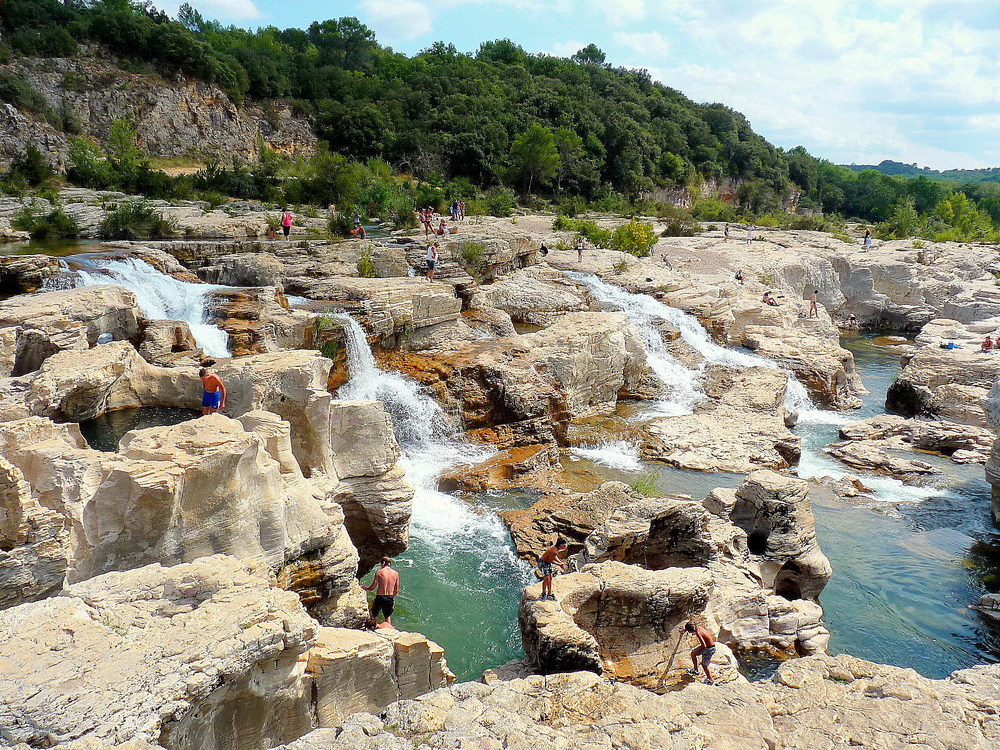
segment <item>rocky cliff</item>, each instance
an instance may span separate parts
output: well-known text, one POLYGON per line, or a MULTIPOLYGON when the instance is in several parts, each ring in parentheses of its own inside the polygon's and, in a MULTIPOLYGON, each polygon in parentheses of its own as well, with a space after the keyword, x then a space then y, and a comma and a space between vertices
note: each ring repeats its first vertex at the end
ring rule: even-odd
MULTIPOLYGON (((175 157, 214 158, 228 162, 234 155, 242 159, 257 157, 262 145, 285 154, 309 153, 317 142, 309 120, 294 115, 286 105, 238 106, 218 87, 178 77, 170 80, 149 74, 128 72, 96 54, 82 58, 24 58, 0 67, 0 71, 17 76, 42 95, 50 108, 76 123, 81 133, 103 141, 115 120, 128 120, 136 129, 138 146, 153 157, 175 157)), ((56 130, 42 120, 14 109, 9 105, 0 105, 0 168, 33 143, 59 167, 67 166, 69 147, 67 134, 56 130)))

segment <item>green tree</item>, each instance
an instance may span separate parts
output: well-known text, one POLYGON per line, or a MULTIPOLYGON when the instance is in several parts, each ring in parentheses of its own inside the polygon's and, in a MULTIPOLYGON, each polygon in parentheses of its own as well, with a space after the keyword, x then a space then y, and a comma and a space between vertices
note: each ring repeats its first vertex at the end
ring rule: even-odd
POLYGON ((606 58, 605 52, 592 43, 574 53, 571 59, 575 62, 582 65, 592 65, 599 66, 604 65, 606 58))
POLYGON ((561 162, 555 136, 548 128, 536 123, 527 129, 512 143, 509 156, 512 171, 516 178, 525 185, 525 192, 530 194, 534 181, 543 182, 553 179, 558 173, 561 162))

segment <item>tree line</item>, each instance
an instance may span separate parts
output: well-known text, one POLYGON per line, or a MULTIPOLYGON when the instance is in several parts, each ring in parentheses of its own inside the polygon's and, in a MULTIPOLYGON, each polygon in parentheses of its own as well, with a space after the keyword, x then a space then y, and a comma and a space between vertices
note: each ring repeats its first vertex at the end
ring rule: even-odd
MULTIPOLYGON (((646 71, 612 67, 598 47, 589 44, 568 59, 529 53, 508 39, 488 41, 469 54, 441 41, 410 57, 378 43, 373 32, 353 17, 316 22, 305 29, 266 27, 250 30, 209 21, 187 3, 173 19, 149 2, 120 0, 5 0, 0 3, 0 62, 15 56, 73 56, 96 44, 114 51, 131 70, 140 65, 160 74, 180 74, 218 85, 238 102, 283 99, 312 120, 329 153, 363 165, 373 158, 431 185, 464 184, 477 191, 517 190, 523 197, 535 195, 558 204, 611 206, 642 204, 657 188, 683 186, 698 195, 710 181, 736 177, 740 209, 751 215, 778 211, 790 190, 800 192, 800 207, 869 221, 907 223, 911 209, 929 231, 941 228, 955 193, 963 195, 976 220, 963 222, 983 238, 994 232, 1000 219, 1000 184, 964 184, 855 171, 816 158, 800 147, 784 151, 754 132, 743 115, 721 104, 697 104, 672 88, 652 80, 646 71)), ((30 95, 11 83, 6 100, 30 95)), ((0 101, 6 89, 0 79, 0 101)))

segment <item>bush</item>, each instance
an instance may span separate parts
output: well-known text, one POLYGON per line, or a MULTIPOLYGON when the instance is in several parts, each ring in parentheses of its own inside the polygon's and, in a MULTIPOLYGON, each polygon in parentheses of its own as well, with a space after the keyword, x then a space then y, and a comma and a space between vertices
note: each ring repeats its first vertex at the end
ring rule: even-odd
POLYGON ((610 248, 612 240, 612 232, 598 225, 596 221, 584 219, 574 219, 560 215, 553 221, 553 229, 559 231, 569 231, 574 232, 597 246, 610 248))
POLYGON ((331 211, 328 217, 327 225, 329 233, 335 237, 349 237, 354 227, 354 217, 356 212, 354 208, 350 206, 346 206, 337 211, 331 211))
POLYGON ((658 239, 656 232, 652 224, 647 222, 632 220, 617 227, 612 233, 610 244, 611 249, 625 252, 638 257, 646 257, 650 254, 658 239))
POLYGON ((28 232, 32 239, 76 238, 80 234, 77 222, 59 208, 55 208, 47 214, 37 214, 29 207, 24 207, 13 220, 12 225, 15 229, 28 232))
POLYGON ((357 263, 357 268, 359 276, 363 278, 376 278, 376 271, 372 256, 372 251, 366 248, 362 253, 357 263))
POLYGON ((467 205, 468 212, 473 215, 488 215, 502 218, 512 216, 517 206, 516 194, 512 190, 505 188, 495 188, 485 193, 482 198, 470 202, 471 206, 467 205))
POLYGON ((13 159, 7 174, 8 179, 25 184, 30 187, 37 187, 47 183, 54 175, 54 171, 50 163, 37 147, 29 145, 27 149, 13 159))
POLYGON ((176 236, 178 229, 175 221, 167 218, 143 201, 130 201, 117 204, 112 204, 101 223, 98 232, 99 236, 104 239, 134 240, 143 239, 164 239, 176 236))
POLYGON ((463 266, 466 270, 475 275, 480 271, 482 265, 485 248, 484 243, 476 242, 464 241, 459 248, 459 256, 463 266))
POLYGON ((693 206, 691 210, 691 215, 695 218, 702 221, 733 222, 737 220, 738 216, 738 212, 735 207, 718 199, 712 198, 704 198, 697 201, 693 206))
POLYGON ((52 112, 43 95, 36 90, 23 78, 12 73, 0 72, 0 102, 6 102, 18 109, 23 110, 48 119, 52 118, 52 112))
POLYGON ((698 224, 694 221, 690 219, 671 219, 667 221, 661 236, 668 237, 695 236, 700 230, 698 224))

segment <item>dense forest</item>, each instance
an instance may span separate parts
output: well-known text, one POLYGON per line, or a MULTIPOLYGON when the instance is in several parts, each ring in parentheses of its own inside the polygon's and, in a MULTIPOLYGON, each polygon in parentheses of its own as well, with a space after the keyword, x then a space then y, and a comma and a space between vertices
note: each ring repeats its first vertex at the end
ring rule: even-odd
POLYGON ((871 169, 887 175, 910 177, 924 176, 931 179, 969 183, 984 182, 995 182, 1000 183, 1000 167, 977 169, 956 169, 940 171, 931 169, 927 167, 919 167, 915 164, 907 164, 890 160, 885 160, 876 165, 848 165, 849 169, 859 172, 871 169))
MULTIPOLYGON (((522 201, 543 200, 562 207, 646 208, 656 188, 684 186, 697 196, 709 180, 728 177, 738 178, 737 207, 706 199, 694 205, 694 217, 718 220, 777 212, 791 189, 801 193, 799 207, 884 224, 884 231, 913 231, 930 235, 982 239, 995 236, 1000 220, 1000 183, 961 183, 887 175, 875 170, 857 171, 816 158, 800 147, 784 152, 754 132, 744 116, 721 104, 698 104, 640 71, 611 67, 598 47, 590 44, 568 59, 530 53, 508 40, 488 41, 468 55, 441 41, 411 58, 377 43, 374 33, 353 17, 314 23, 306 29, 261 28, 253 31, 210 21, 186 3, 174 20, 147 1, 119 0, 3 0, 0 4, 0 62, 19 56, 73 56, 96 44, 111 50, 127 65, 165 74, 178 73, 218 85, 237 101, 282 99, 314 120, 319 137, 328 147, 317 166, 271 164, 268 171, 246 165, 212 165, 196 187, 249 197, 274 197, 278 187, 287 199, 359 203, 324 175, 354 170, 354 183, 372 183, 385 169, 414 176, 422 184, 440 186, 442 200, 452 193, 519 194, 522 201)), ((166 192, 169 186, 139 169, 151 185, 128 183, 95 165, 108 157, 95 145, 77 144, 75 153, 90 164, 75 171, 78 183, 166 192)), ((31 97, 21 84, 0 77, 0 100, 26 107, 31 97)))

